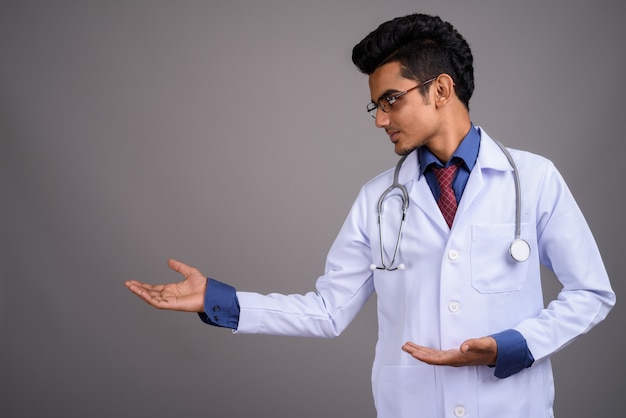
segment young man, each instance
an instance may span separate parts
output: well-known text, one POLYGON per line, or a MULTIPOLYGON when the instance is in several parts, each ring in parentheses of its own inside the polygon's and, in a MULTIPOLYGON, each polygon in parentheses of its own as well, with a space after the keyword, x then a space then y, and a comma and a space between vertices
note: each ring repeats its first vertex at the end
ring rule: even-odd
POLYGON ((260 294, 236 291, 230 286, 204 277, 198 270, 172 259, 169 266, 186 278, 179 284, 152 285, 134 281, 126 282, 129 289, 156 308, 199 312, 205 322, 247 333, 325 337, 335 337, 345 329, 373 293, 377 292, 379 332, 372 377, 375 402, 379 417, 551 417, 554 392, 550 356, 605 318, 616 300, 592 234, 565 183, 550 161, 526 152, 506 149, 470 121, 469 101, 473 91, 473 58, 468 44, 451 25, 434 16, 417 14, 386 21, 353 49, 353 62, 368 76, 372 101, 367 107, 377 126, 384 129, 398 154, 404 156, 397 167, 374 178, 363 187, 329 253, 325 273, 317 280, 316 291, 301 295, 260 294), (539 265, 553 269, 563 286, 558 298, 544 308, 539 265))

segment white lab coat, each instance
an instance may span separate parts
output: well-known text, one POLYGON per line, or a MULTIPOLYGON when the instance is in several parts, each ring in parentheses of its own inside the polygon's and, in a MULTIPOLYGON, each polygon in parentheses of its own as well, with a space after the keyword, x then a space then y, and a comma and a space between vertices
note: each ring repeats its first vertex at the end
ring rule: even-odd
MULTIPOLYGON (((553 380, 549 356, 604 319, 616 300, 593 236, 564 181, 551 162, 539 156, 516 150, 510 150, 519 170, 522 193, 522 235, 531 245, 531 259, 521 263, 513 261, 507 251, 514 236, 515 212, 515 193, 512 169, 504 154, 483 130, 477 128, 481 134, 479 155, 464 192, 451 231, 447 226, 424 177, 419 175, 417 153, 410 153, 402 167, 398 180, 408 188, 410 201, 398 259, 407 266, 403 271, 370 270, 371 263, 381 264, 376 206, 380 195, 392 183, 393 169, 381 174, 363 187, 328 255, 325 274, 317 280, 316 291, 301 295, 237 293, 241 309, 238 332, 321 337, 335 337, 344 330, 373 293, 377 292, 378 338, 372 374, 373 393, 378 416, 382 418, 424 417, 540 418, 553 416, 553 380), (505 379, 494 378, 493 369, 485 366, 458 368, 426 365, 400 350, 406 341, 441 349, 458 348, 464 340, 496 333, 511 328, 518 330, 525 338, 535 361, 533 366, 505 379), (544 308, 539 263, 553 269, 563 286, 557 299, 544 308)), ((392 257, 400 214, 399 199, 387 199, 383 229, 387 261, 392 257)))

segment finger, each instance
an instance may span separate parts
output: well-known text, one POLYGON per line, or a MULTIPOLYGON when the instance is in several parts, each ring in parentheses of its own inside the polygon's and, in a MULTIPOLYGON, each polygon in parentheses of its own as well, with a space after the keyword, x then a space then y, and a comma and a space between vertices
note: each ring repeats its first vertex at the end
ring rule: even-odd
POLYGON ((149 304, 154 306, 154 300, 153 296, 149 290, 144 288, 145 287, 135 285, 133 284, 128 284, 127 286, 129 289, 131 291, 137 296, 145 302, 149 304))
POLYGON ((159 309, 167 309, 170 304, 172 300, 172 296, 163 295, 161 292, 139 289, 134 293, 139 297, 147 303, 152 306, 159 309))
POLYGON ((136 280, 130 280, 125 282, 126 287, 130 288, 129 289, 134 291, 133 288, 149 292, 159 292, 163 289, 164 285, 160 284, 161 285, 154 285, 146 283, 141 282, 136 280))
POLYGON ((413 357, 419 360, 426 361, 431 361, 436 358, 436 354, 440 352, 414 343, 408 342, 403 345, 402 350, 409 354, 413 357))
POLYGON ((138 288, 146 288, 150 286, 150 285, 147 284, 136 280, 129 280, 125 282, 125 286, 130 289, 133 287, 138 288))
POLYGON ((410 353, 415 356, 415 355, 428 356, 434 356, 440 353, 442 350, 437 350, 432 348, 419 345, 411 342, 407 342, 403 347, 403 350, 410 353))
POLYGON ((143 288, 142 283, 137 281, 131 280, 129 280, 124 283, 127 288, 132 292, 136 294, 141 290, 143 290, 143 288))
POLYGON ((423 348, 423 347, 416 344, 412 342, 406 342, 402 347, 404 351, 410 350, 412 351, 423 348))
POLYGON ((409 343, 405 343, 402 347, 401 350, 413 356, 417 349, 413 344, 409 343))
POLYGON ((141 285, 140 283, 136 284, 137 283, 132 283, 126 282, 126 285, 129 290, 135 294, 143 299, 149 294, 149 290, 141 285))
POLYGON ((126 284, 127 288, 138 296, 145 300, 152 299, 159 296, 162 292, 164 285, 153 285, 136 281, 128 281, 124 284, 126 284))

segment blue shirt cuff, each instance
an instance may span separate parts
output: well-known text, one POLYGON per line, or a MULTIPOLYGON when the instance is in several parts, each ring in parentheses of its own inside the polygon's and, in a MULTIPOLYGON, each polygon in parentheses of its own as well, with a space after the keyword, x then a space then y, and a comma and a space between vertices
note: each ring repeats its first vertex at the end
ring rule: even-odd
POLYGON ((204 308, 205 312, 198 313, 199 317, 204 323, 215 326, 233 329, 237 329, 239 320, 240 310, 239 304, 235 288, 231 286, 210 278, 209 277, 204 299, 204 308))
POLYGON ((496 340, 498 352, 495 368, 494 375, 500 379, 505 378, 517 373, 526 368, 530 367, 534 362, 534 358, 529 350, 525 338, 516 330, 510 329, 490 336, 496 340))

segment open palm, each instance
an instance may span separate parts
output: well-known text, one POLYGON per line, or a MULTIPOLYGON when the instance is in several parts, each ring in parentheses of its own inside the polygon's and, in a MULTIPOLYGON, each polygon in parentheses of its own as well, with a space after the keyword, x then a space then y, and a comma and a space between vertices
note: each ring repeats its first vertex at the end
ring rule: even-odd
POLYGON ((206 289, 207 279, 199 270, 174 259, 170 259, 167 264, 171 269, 183 275, 184 280, 177 283, 154 285, 133 280, 125 281, 126 287, 143 300, 155 308, 179 311, 194 312, 204 312, 204 296, 206 289))

